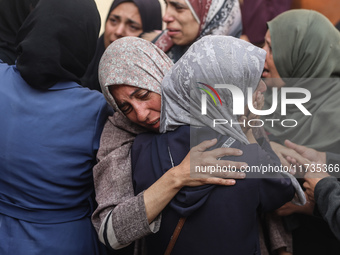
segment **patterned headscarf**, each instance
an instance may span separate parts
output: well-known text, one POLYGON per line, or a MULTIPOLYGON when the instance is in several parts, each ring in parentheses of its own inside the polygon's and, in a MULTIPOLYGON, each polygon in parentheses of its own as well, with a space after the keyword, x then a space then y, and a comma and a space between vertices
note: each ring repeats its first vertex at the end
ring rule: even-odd
POLYGON ((233 85, 241 89, 245 97, 245 104, 247 101, 247 88, 251 86, 254 92, 257 87, 260 80, 265 60, 266 52, 263 50, 245 41, 229 36, 206 36, 201 39, 192 45, 185 54, 173 67, 164 78, 162 84, 162 103, 160 129, 162 133, 176 129, 179 125, 209 126, 221 134, 230 136, 241 142, 248 144, 248 140, 239 125, 232 125, 232 127, 228 124, 212 127, 213 119, 221 119, 232 120, 234 123, 238 121, 238 116, 233 115, 233 105, 231 93, 228 89, 215 89, 221 98, 222 104, 215 105, 211 100, 207 99, 207 115, 201 115, 201 96, 203 92, 199 88, 206 88, 202 83, 207 84, 214 88, 215 84, 228 84, 233 85))
POLYGON ((122 85, 128 85, 145 89, 156 93, 161 94, 161 82, 165 74, 170 68, 172 64, 171 60, 167 57, 165 53, 158 48, 152 43, 137 37, 125 37, 115 41, 107 48, 102 57, 99 66, 99 81, 101 85, 102 91, 106 99, 117 112, 121 113, 114 99, 109 91, 109 86, 122 85))
MULTIPOLYGON (((197 36, 196 41, 204 36, 209 35, 228 35, 238 37, 240 37, 242 30, 242 26, 241 13, 240 9, 239 0, 185 0, 185 1, 192 13, 197 22, 201 25, 197 36)), ((182 56, 176 56, 176 48, 185 48, 188 46, 182 46, 174 45, 170 37, 168 35, 166 30, 157 40, 155 43, 158 47, 168 54, 171 59, 175 62, 182 56), (173 46, 177 46, 173 49, 172 48, 173 46)))

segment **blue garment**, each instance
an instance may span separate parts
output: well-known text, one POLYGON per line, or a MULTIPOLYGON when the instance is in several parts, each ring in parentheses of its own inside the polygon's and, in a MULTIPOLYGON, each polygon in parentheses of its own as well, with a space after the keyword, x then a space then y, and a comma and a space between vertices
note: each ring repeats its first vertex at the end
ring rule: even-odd
POLYGON ((110 110, 102 94, 82 87, 74 82, 60 82, 46 91, 35 90, 23 80, 15 66, 0 63, 0 106, 1 112, 0 133, 0 255, 13 254, 44 254, 61 255, 72 254, 87 255, 99 254, 99 245, 96 233, 92 226, 90 217, 93 210, 93 186, 92 169, 95 163, 101 133, 110 110))
MULTIPOLYGON (((227 187, 206 185, 201 187, 189 188, 183 188, 163 211, 161 226, 159 232, 146 238, 148 254, 163 254, 168 244, 180 217, 185 216, 187 218, 172 252, 175 255, 190 254, 201 255, 210 254, 217 255, 224 254, 241 255, 260 254, 259 238, 257 222, 258 218, 258 212, 264 212, 276 209, 292 199, 295 192, 290 180, 282 178, 280 174, 275 173, 265 177, 260 174, 247 173, 247 179, 237 181, 236 185, 227 187)), ((220 147, 230 138, 221 135, 212 130, 208 132, 206 128, 192 129, 190 134, 189 126, 181 126, 176 131, 163 134, 146 133, 137 136, 132 147, 133 181, 136 194, 147 188, 154 182, 166 171, 172 167, 171 159, 176 166, 183 160, 190 148, 190 137, 193 145, 197 144, 204 140, 218 138, 218 144, 213 148, 220 147)), ((249 166, 280 165, 279 160, 266 141, 261 139, 260 146, 256 144, 244 145, 237 141, 231 142, 231 147, 240 148, 244 152, 242 156, 223 158, 230 160, 247 162, 249 166)))

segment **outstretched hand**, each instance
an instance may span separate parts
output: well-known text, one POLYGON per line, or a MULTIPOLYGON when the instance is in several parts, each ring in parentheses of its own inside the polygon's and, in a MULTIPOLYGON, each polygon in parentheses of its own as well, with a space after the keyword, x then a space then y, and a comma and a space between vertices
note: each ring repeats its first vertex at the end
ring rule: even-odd
POLYGON ((285 140, 285 146, 293 150, 301 156, 302 157, 298 157, 286 158, 291 162, 293 162, 301 164, 308 163, 312 161, 323 164, 326 164, 326 153, 324 152, 320 152, 308 147, 296 144, 288 140, 285 140))

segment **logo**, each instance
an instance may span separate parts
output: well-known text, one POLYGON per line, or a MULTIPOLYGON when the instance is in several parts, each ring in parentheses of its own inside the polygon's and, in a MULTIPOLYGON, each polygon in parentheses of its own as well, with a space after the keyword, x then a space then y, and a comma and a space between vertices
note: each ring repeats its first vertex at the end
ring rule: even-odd
MULTIPOLYGON (((281 87, 281 115, 283 116, 287 115, 287 105, 294 105, 305 115, 313 115, 302 105, 311 99, 311 94, 309 90, 303 88, 291 87, 281 87), (295 93, 295 98, 289 98, 288 93, 295 93), (296 97, 297 93, 300 97, 296 97)), ((222 101, 219 95, 215 89, 228 89, 232 95, 233 113, 235 115, 244 115, 245 105, 245 97, 242 90, 235 85, 225 84, 215 84, 214 88, 210 85, 199 82, 197 83, 205 86, 215 93, 222 107, 222 101)), ((256 115, 261 116, 270 115, 276 111, 278 104, 278 88, 272 88, 272 104, 269 110, 257 110, 253 105, 253 88, 248 87, 247 105, 250 112, 256 115)), ((267 119, 263 120, 259 119, 248 120, 248 126, 254 127, 259 127, 264 125, 264 122, 270 122, 273 128, 275 122, 280 121, 283 127, 294 127, 298 125, 297 120, 291 119, 286 119, 281 121, 278 119, 267 119), (259 126, 254 125, 255 122, 260 123, 259 126), (292 125, 288 125, 287 122, 295 123, 292 125)), ((229 123, 231 126, 237 124, 246 126, 245 120, 242 122, 233 122, 232 120, 218 119, 213 119, 213 127, 229 123)), ((202 93, 201 100, 201 115, 207 115, 207 95, 202 93)), ((217 103, 212 93, 206 89, 197 87, 201 90, 207 93, 211 97, 217 107, 217 103)))
MULTIPOLYGON (((304 115, 311 115, 311 113, 302 105, 311 99, 311 94, 309 90, 303 88, 287 87, 288 88, 283 87, 281 90, 281 115, 286 115, 286 109, 288 104, 292 104, 296 106, 304 115), (290 93, 297 93, 304 94, 305 97, 301 98, 297 98, 291 99, 286 96, 290 93)), ((244 98, 245 98, 242 90, 234 85, 224 84, 215 84, 215 89, 227 89, 231 92, 233 101, 233 115, 243 115, 245 107, 244 98)), ((276 87, 272 88, 272 105, 270 109, 266 110, 258 110, 254 108, 252 100, 253 92, 251 87, 248 87, 248 97, 247 99, 248 109, 253 113, 260 116, 269 115, 275 112, 278 104, 277 94, 278 94, 276 87)), ((206 95, 202 93, 201 110, 201 114, 206 116, 207 112, 207 102, 206 95)), ((222 102, 218 94, 214 88, 206 84, 200 82, 196 82, 206 86, 212 90, 218 97, 222 106, 222 102)), ((213 97, 211 93, 205 89, 198 88, 208 93, 213 100, 216 106, 216 101, 213 97)))
MULTIPOLYGON (((211 86, 207 84, 201 82, 197 82, 197 83, 205 86, 210 89, 210 90, 214 92, 214 93, 217 97, 222 107, 222 101, 219 95, 215 89, 211 86)), ((206 111, 207 107, 206 94, 202 94, 202 98, 201 96, 202 101, 201 101, 203 106, 203 103, 205 106, 203 107, 202 105, 202 114, 205 115, 208 113, 206 111), (204 113, 203 111, 204 109, 204 113)), ((216 101, 213 95, 208 90, 203 88, 197 87, 199 89, 205 92, 211 97, 215 104, 216 107, 217 105, 216 101)))

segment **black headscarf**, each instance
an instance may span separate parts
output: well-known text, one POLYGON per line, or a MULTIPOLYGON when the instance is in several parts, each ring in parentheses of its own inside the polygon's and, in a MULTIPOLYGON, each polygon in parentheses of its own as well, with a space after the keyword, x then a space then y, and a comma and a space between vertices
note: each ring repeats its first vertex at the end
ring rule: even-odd
POLYGON ((0 58, 2 61, 11 65, 15 63, 16 55, 15 51, 16 47, 15 43, 17 34, 21 26, 26 18, 36 5, 39 0, 0 0, 0 58))
POLYGON ((108 13, 106 20, 107 21, 109 17, 111 12, 120 4, 122 3, 129 2, 134 3, 137 7, 139 11, 141 18, 142 22, 143 32, 150 32, 154 30, 161 30, 162 28, 162 16, 160 4, 158 0, 115 0, 112 4, 108 13))
MULTIPOLYGON (((112 4, 109 10, 106 20, 107 21, 111 13, 118 5, 122 3, 129 2, 134 3, 137 7, 141 16, 143 32, 150 32, 154 30, 162 30, 162 14, 160 5, 159 0, 115 0, 112 4)), ((102 34, 100 38, 99 37, 95 55, 86 72, 86 73, 82 79, 82 85, 91 89, 95 89, 101 91, 100 85, 98 79, 98 70, 99 62, 105 50, 104 41, 104 37, 102 34)))
POLYGON ((93 56, 95 49, 100 26, 100 17, 94 0, 40 0, 36 7, 27 18, 18 33, 17 41, 18 45, 17 52, 18 56, 17 61, 17 67, 25 81, 32 87, 45 90, 51 87, 60 81, 74 81, 80 84, 80 79, 84 74, 93 56))

